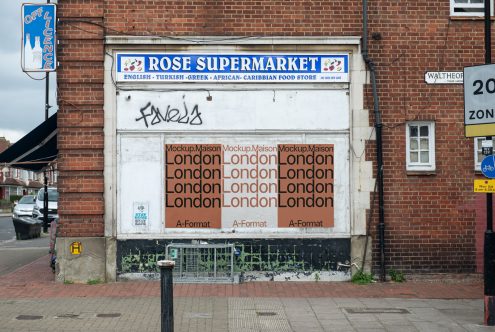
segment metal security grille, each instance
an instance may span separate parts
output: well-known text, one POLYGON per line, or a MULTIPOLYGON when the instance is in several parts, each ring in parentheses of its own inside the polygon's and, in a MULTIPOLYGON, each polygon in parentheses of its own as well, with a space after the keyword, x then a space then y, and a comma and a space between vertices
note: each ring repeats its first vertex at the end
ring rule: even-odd
POLYGON ((176 265, 173 271, 174 282, 181 283, 198 283, 202 282, 215 283, 230 283, 234 282, 234 253, 235 249, 233 244, 196 244, 169 244, 166 249, 168 259, 174 260, 176 265))

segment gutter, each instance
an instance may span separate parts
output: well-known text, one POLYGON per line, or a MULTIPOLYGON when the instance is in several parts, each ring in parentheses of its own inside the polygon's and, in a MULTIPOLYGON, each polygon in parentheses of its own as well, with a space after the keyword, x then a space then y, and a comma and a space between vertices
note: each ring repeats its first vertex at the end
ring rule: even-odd
POLYGON ((368 55, 368 0, 363 0, 363 29, 362 56, 364 61, 370 72, 370 77, 372 88, 374 116, 375 121, 374 125, 376 134, 377 169, 377 178, 379 198, 379 221, 378 228, 380 257, 380 281, 386 281, 385 264, 385 232, 384 209, 383 176, 383 161, 382 124, 381 113, 379 109, 379 102, 377 90, 376 75, 375 66, 373 60, 368 55))

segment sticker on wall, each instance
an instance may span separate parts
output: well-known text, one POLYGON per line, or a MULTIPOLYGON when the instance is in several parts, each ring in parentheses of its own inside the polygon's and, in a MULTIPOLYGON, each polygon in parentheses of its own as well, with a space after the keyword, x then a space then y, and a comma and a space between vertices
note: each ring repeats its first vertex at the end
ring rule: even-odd
POLYGON ((69 247, 70 251, 72 255, 79 255, 82 253, 83 247, 81 242, 77 241, 76 242, 72 242, 69 247))
POLYGON ((149 216, 149 203, 147 202, 134 202, 133 205, 133 215, 134 225, 146 225, 148 224, 149 216))
POLYGON ((262 144, 241 145, 219 144, 165 144, 165 227, 173 228, 317 228, 334 226, 334 151, 333 144, 280 144, 276 145, 262 144))

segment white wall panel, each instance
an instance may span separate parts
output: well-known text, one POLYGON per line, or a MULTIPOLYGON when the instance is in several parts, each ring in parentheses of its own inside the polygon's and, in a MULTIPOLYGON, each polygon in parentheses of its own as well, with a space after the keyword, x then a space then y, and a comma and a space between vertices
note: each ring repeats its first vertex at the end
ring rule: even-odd
POLYGON ((163 226, 163 217, 162 213, 163 197, 163 164, 162 160, 163 150, 160 135, 144 136, 133 136, 120 136, 118 158, 118 204, 119 208, 118 219, 118 229, 120 234, 125 233, 131 233, 135 234, 144 233, 158 233, 162 232, 163 226), (133 212, 133 206, 135 202, 148 202, 149 213, 147 225, 134 225, 133 212))
POLYGON ((123 91, 117 95, 117 130, 124 130, 195 131, 216 130, 349 130, 349 100, 346 90, 256 90, 252 91, 240 90, 219 90, 203 91, 186 90, 182 91, 123 91), (209 93, 212 97, 210 101, 206 99, 209 93))

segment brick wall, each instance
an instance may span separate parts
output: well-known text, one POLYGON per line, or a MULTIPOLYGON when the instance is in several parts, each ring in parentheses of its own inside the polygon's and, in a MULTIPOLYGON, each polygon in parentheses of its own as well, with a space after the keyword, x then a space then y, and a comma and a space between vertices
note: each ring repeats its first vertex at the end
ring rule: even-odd
POLYGON ((59 207, 61 236, 103 236, 103 216, 104 210, 103 189, 103 126, 104 122, 103 111, 103 71, 104 49, 103 36, 104 0, 77 1, 58 1, 58 34, 59 38, 58 57, 60 64, 57 72, 59 109, 58 113, 59 183, 60 198, 59 207))
POLYGON ((5 139, 5 137, 0 137, 0 153, 6 150, 11 144, 8 140, 5 139))
MULTIPOLYGON (((476 226, 474 204, 475 196, 472 192, 472 181, 475 177, 473 155, 473 138, 464 138, 463 85, 428 85, 424 83, 425 71, 462 71, 462 67, 483 62, 483 20, 450 20, 449 15, 449 1, 433 2, 424 1, 406 2, 381 1, 372 3, 370 14, 370 33, 381 33, 382 40, 370 40, 370 56, 376 61, 380 103, 383 119, 384 166, 386 241, 387 267, 410 272, 472 272, 476 269, 475 234, 476 226), (405 129, 404 122, 413 120, 434 120, 436 129, 436 172, 432 175, 421 175, 406 172, 405 129)), ((374 267, 378 265, 378 247, 375 241, 374 252, 374 267)), ((372 107, 372 99, 366 99, 368 107, 372 107)), ((374 151, 370 151, 369 158, 375 158, 374 151)), ((372 230, 376 240, 376 229, 373 225, 372 230)), ((378 220, 375 213, 374 224, 378 220)))
MULTIPOLYGON (((369 2, 369 30, 378 40, 370 38, 370 56, 376 64, 380 107, 383 116, 386 240, 387 266, 408 272, 443 272, 474 271, 476 267, 475 231, 476 227, 475 196, 472 192, 473 166, 473 139, 464 139, 462 85, 426 85, 423 74, 427 71, 460 71, 464 66, 483 63, 483 20, 457 20, 449 18, 449 1, 392 1, 378 0, 369 2), (409 120, 434 120, 436 127, 436 173, 429 175, 407 174, 405 164, 405 122, 409 120)), ((103 236, 103 80, 103 35, 156 35, 182 37, 202 35, 235 36, 359 36, 362 32, 362 1, 202 1, 60 0, 59 4, 60 68, 58 72, 59 84, 60 213, 62 234, 66 236, 103 236)), ((376 240, 377 206, 372 209, 372 235, 376 240)), ((375 160, 374 142, 368 142, 367 159, 375 160)), ((372 109, 372 99, 367 88, 365 100, 368 108, 372 109)), ((378 265, 377 244, 374 240, 374 264, 378 265)), ((374 116, 370 111, 370 125, 374 116)))

